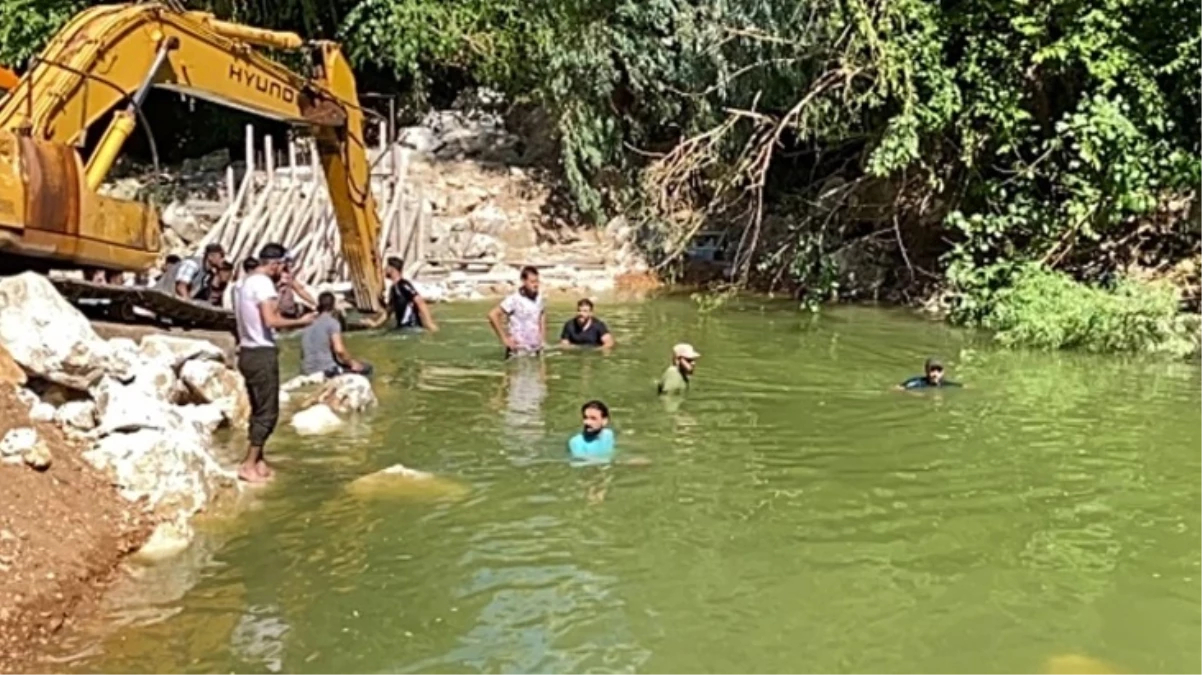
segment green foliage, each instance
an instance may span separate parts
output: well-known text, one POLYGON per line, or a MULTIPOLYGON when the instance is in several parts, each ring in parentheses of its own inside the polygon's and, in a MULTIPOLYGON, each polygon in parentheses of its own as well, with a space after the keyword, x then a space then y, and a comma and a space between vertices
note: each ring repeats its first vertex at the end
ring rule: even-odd
POLYGON ((1193 340, 1178 317, 1179 293, 1168 284, 1151 284, 1122 279, 1109 288, 1083 284, 1062 273, 1031 264, 1012 270, 1010 285, 992 295, 985 306, 977 308, 980 326, 995 331, 995 339, 1006 346, 1042 349, 1077 349, 1094 352, 1129 352, 1134 353, 1167 352, 1183 355, 1196 350, 1196 334, 1193 340))

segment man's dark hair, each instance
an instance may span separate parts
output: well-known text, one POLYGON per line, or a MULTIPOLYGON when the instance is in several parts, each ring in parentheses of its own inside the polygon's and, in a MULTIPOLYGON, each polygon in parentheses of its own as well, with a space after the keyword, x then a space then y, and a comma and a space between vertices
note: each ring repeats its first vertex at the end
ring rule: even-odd
POLYGON ((222 262, 222 263, 219 267, 219 271, 223 271, 234 272, 234 265, 229 261, 227 260, 222 262))
POLYGON ((539 272, 537 268, 529 265, 522 268, 520 274, 520 278, 524 281, 529 278, 534 276, 538 276, 539 272))
POLYGON ((320 313, 328 313, 334 311, 336 307, 336 300, 335 295, 331 292, 327 291, 319 294, 317 301, 317 308, 320 313))
POLYGON ((286 249, 281 245, 277 243, 268 243, 261 248, 258 255, 259 260, 264 263, 269 262, 282 261, 286 255, 286 249))
POLYGON ((599 400, 591 400, 582 405, 581 410, 582 415, 587 411, 591 409, 598 411, 604 419, 609 419, 609 410, 605 403, 599 400))
POLYGON ((181 262, 181 257, 174 254, 169 254, 165 259, 165 265, 172 265, 177 264, 181 262))
POLYGON ((242 268, 245 273, 249 273, 252 272, 260 266, 260 263, 258 259, 253 257, 249 257, 244 260, 242 264, 242 268))
POLYGON ((211 243, 205 246, 203 255, 207 258, 209 256, 215 253, 221 253, 223 256, 225 253, 225 249, 221 244, 217 243, 211 243))
POLYGON ((404 261, 402 258, 394 256, 387 257, 386 266, 399 272, 403 272, 404 266, 404 261))
POLYGON ((587 298, 583 298, 577 302, 577 308, 587 306, 590 310, 594 309, 594 305, 592 301, 587 298))

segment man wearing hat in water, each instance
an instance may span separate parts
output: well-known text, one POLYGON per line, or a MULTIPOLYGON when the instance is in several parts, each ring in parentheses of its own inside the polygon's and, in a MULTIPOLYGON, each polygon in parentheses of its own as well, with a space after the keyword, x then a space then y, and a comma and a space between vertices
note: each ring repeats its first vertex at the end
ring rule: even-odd
POLYGON ((908 390, 932 387, 961 387, 961 384, 944 379, 944 367, 938 360, 931 358, 924 363, 924 375, 911 377, 897 386, 901 390, 908 390))
POLYGON ((673 350, 672 363, 664 372, 658 384, 658 391, 659 395, 670 394, 680 394, 688 390, 690 378, 694 371, 696 360, 701 356, 689 343, 681 343, 674 346, 673 350))

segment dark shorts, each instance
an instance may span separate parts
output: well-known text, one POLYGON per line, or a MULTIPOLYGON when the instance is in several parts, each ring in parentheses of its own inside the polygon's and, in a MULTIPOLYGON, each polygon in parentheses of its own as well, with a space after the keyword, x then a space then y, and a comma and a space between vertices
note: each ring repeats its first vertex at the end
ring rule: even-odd
POLYGON ((366 362, 361 361, 362 369, 358 371, 354 371, 347 367, 340 364, 324 371, 325 378, 331 378, 346 374, 358 374, 368 378, 372 376, 374 370, 371 364, 366 362))
POLYGON ((251 446, 262 447, 274 431, 279 419, 279 400, 280 390, 279 357, 278 349, 269 347, 240 348, 237 359, 238 370, 245 380, 251 407, 251 414, 249 424, 249 442, 251 446))

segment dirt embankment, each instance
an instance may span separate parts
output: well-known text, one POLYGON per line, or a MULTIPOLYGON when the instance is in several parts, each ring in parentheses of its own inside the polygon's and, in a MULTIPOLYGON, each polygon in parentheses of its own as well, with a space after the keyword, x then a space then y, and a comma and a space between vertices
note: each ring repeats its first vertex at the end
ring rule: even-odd
POLYGON ((44 652, 47 642, 70 620, 97 600, 101 590, 113 577, 122 559, 142 544, 150 532, 150 524, 138 506, 121 498, 108 479, 81 458, 81 446, 65 437, 53 423, 30 423, 26 406, 18 397, 12 385, 0 382, 0 438, 13 428, 33 426, 52 454, 49 467, 39 471, 24 463, 0 463, 0 672, 13 672, 39 668, 35 659, 44 652))

